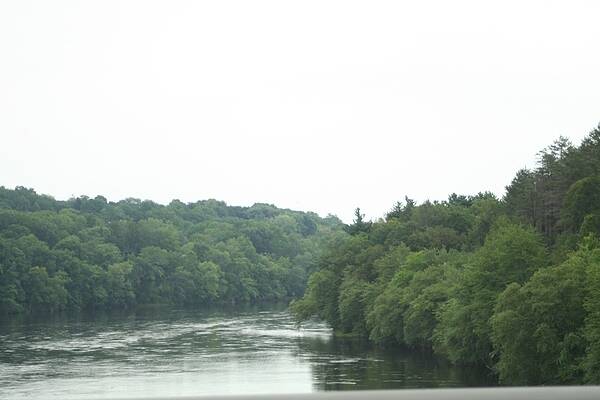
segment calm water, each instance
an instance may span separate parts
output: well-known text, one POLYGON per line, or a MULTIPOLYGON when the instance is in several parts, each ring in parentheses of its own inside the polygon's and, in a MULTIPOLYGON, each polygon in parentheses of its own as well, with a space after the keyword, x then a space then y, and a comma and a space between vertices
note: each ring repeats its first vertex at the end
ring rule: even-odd
POLYGON ((308 323, 298 329, 286 311, 261 311, 200 313, 187 311, 154 311, 128 315, 46 321, 2 321, 0 328, 0 399, 42 398, 47 399, 199 395, 207 394, 280 393, 332 390, 463 386, 490 385, 491 380, 477 372, 455 368, 429 356, 375 348, 359 340, 334 338, 326 324, 308 323))

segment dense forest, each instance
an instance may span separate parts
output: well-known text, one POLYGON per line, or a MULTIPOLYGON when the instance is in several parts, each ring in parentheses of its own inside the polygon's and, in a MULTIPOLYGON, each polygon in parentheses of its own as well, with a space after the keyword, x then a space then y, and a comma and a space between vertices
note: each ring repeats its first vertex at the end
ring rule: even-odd
POLYGON ((349 235, 337 237, 324 253, 303 298, 292 303, 292 310, 299 320, 317 317, 325 320, 339 333, 362 335, 380 344, 393 343, 442 355, 454 363, 478 365, 489 368, 505 384, 551 384, 600 383, 600 128, 594 129, 577 147, 562 137, 540 152, 536 168, 519 170, 501 199, 490 193, 467 196, 453 194, 446 200, 417 204, 410 199, 396 205, 383 219, 374 222, 366 221, 357 208, 355 222, 345 228, 349 235))
POLYGON ((50 313, 65 310, 86 310, 123 309, 142 304, 169 304, 194 307, 215 304, 234 304, 288 300, 303 295, 308 275, 315 269, 322 247, 343 233, 341 221, 334 217, 321 218, 315 214, 281 209, 265 204, 256 204, 251 207, 233 207, 214 200, 185 204, 176 199, 166 206, 136 199, 111 202, 100 196, 94 198, 80 197, 61 202, 20 186, 13 190, 0 187, 0 314, 37 312, 50 313))
POLYGON ((409 198, 397 204, 379 221, 366 221, 358 208, 353 223, 345 226, 337 217, 281 209, 265 204, 237 208, 215 200, 185 204, 175 199, 168 206, 133 198, 111 203, 101 196, 60 201, 27 188, 0 188, 0 314, 125 309, 142 304, 167 304, 194 307, 295 299, 290 308, 299 321, 316 317, 327 321, 338 333, 362 336, 382 345, 392 344, 440 354, 454 363, 485 366, 507 384, 551 384, 600 383, 600 127, 592 131, 577 147, 562 137, 540 152, 536 168, 518 171, 501 199, 488 192, 468 196, 453 194, 446 200, 418 204, 409 198))

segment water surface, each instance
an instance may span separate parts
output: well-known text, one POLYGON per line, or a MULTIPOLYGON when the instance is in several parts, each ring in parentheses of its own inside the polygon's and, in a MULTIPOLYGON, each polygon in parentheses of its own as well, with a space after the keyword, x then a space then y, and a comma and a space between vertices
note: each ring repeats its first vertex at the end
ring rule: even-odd
POLYGON ((170 310, 153 310, 129 315, 99 316, 73 319, 2 321, 0 328, 0 399, 73 399, 263 393, 295 393, 328 390, 476 386, 489 385, 492 381, 485 372, 456 368, 432 356, 399 350, 376 348, 363 341, 350 338, 336 338, 325 324, 315 322, 307 323, 298 328, 288 313, 281 310, 206 313, 170 310))

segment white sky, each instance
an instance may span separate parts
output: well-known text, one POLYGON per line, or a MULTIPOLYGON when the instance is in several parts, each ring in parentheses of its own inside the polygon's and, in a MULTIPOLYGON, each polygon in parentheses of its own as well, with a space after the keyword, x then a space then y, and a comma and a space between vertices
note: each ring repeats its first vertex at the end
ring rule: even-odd
POLYGON ((112 200, 135 197, 167 203, 174 198, 186 201, 215 198, 237 206, 265 202, 289 208, 336 214, 349 223, 356 205, 372 218, 381 216, 406 195, 418 200, 445 199, 450 192, 469 194, 489 190, 501 195, 518 168, 533 165, 536 152, 564 134, 576 143, 600 122, 600 1, 582 1, 298 1, 49 1, 1 0, 0 5, 0 186, 27 186, 62 200, 74 195, 103 195, 112 200))

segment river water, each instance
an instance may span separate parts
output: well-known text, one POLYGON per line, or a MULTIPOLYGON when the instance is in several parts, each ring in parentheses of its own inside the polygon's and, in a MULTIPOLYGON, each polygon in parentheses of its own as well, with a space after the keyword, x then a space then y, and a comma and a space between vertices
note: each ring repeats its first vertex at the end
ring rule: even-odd
POLYGON ((74 399, 204 395, 215 394, 297 393, 314 391, 438 387, 483 386, 494 383, 485 372, 457 368, 431 356, 397 349, 380 349, 358 339, 333 337, 331 330, 324 324, 316 322, 307 323, 298 328, 286 310, 271 310, 197 312, 170 310, 148 310, 127 315, 109 315, 39 320, 0 321, 0 399, 74 399))

